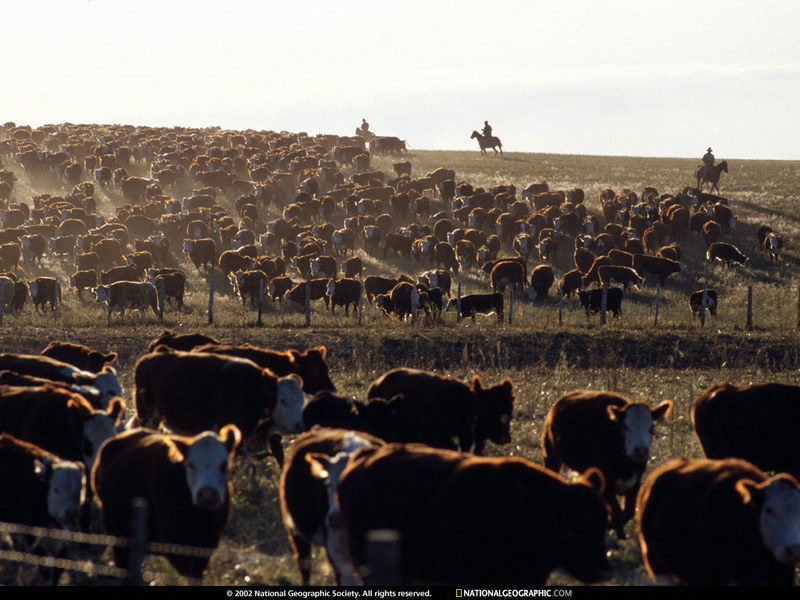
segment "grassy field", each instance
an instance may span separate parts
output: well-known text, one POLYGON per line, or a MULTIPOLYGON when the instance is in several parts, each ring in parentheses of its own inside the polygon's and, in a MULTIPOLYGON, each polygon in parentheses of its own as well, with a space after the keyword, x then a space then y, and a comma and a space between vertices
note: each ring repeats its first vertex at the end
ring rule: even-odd
MULTIPOLYGON (((178 252, 169 260, 189 272, 189 294, 183 311, 167 310, 162 324, 152 314, 107 326, 104 308, 67 290, 59 315, 35 313, 29 304, 21 314, 5 315, 0 330, 3 352, 37 352, 53 339, 69 340, 120 353, 117 364, 128 401, 132 392, 133 366, 150 341, 165 329, 184 332, 198 330, 222 340, 251 343, 281 349, 325 344, 333 380, 344 394, 361 397, 372 380, 387 369, 401 364, 466 378, 478 372, 486 382, 512 377, 517 399, 510 447, 490 446, 490 454, 522 456, 538 462, 541 425, 547 410, 560 395, 575 389, 613 390, 653 403, 669 397, 676 407, 656 432, 652 465, 677 455, 700 456, 689 420, 689 404, 708 386, 715 383, 798 382, 800 363, 797 334, 800 255, 795 244, 800 228, 800 162, 729 160, 730 173, 722 176, 721 191, 737 216, 737 226, 727 238, 751 258, 746 266, 730 270, 706 262, 703 241, 682 240, 687 270, 670 279, 660 291, 658 324, 654 323, 656 291, 651 283, 625 296, 622 316, 601 327, 597 314, 588 319, 575 298, 566 300, 559 323, 559 307, 554 297, 540 304, 518 302, 512 323, 497 324, 494 317, 456 324, 454 313, 444 313, 440 322, 401 323, 384 317, 368 304, 361 319, 326 313, 323 305, 313 307, 311 328, 305 326, 305 315, 273 304, 266 308, 262 327, 255 326, 256 313, 231 296, 230 288, 218 270, 199 272, 178 252), (688 310, 687 295, 704 284, 719 290, 719 313, 702 327, 688 310), (755 230, 764 223, 783 234, 785 246, 780 263, 773 263, 756 247, 755 230), (207 324, 208 280, 217 281, 213 326, 207 324), (753 287, 753 329, 746 329, 747 286, 753 287)), ((506 153, 505 158, 483 157, 477 152, 409 151, 414 175, 423 175, 440 166, 456 169, 456 178, 484 187, 513 183, 518 190, 533 182, 547 181, 551 189, 583 188, 589 213, 602 215, 597 195, 603 188, 640 190, 647 185, 673 194, 694 183, 693 171, 699 160, 506 153)), ((296 584, 300 581, 281 522, 277 499, 278 470, 272 458, 259 465, 255 488, 245 474, 236 475, 234 509, 221 546, 213 556, 204 584, 296 584)), ((632 522, 624 542, 611 535, 615 575, 610 585, 637 585, 647 583, 632 522)), ((19 178, 12 201, 27 201, 36 193, 64 193, 56 182, 33 181, 12 165, 19 178)), ((388 261, 360 253, 370 273, 417 273, 431 267, 409 261, 388 261)), ((56 275, 65 283, 73 265, 47 256, 41 266, 24 265, 29 276, 56 275)), ((163 559, 149 558, 147 576, 154 585, 179 583, 163 559)), ((311 583, 331 584, 333 580, 322 551, 316 551, 311 583)), ((463 293, 488 291, 488 283, 481 272, 462 274, 463 293)), ((99 211, 110 215, 121 198, 116 190, 98 193, 99 211)), ((573 267, 571 249, 561 252, 552 263, 558 277, 573 267)), ((0 575, 5 582, 24 581, 25 574, 0 564, 0 575)), ((392 158, 376 157, 371 166, 392 175, 392 158)), ((107 583, 91 576, 75 574, 71 583, 107 583)), ((558 573, 552 583, 578 584, 558 573)), ((177 199, 189 190, 174 190, 177 199)), ((264 220, 279 216, 274 209, 264 220)))

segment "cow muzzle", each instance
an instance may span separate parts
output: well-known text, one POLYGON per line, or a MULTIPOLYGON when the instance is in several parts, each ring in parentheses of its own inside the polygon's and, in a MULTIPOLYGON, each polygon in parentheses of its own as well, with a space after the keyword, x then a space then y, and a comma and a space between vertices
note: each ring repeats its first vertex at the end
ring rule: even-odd
POLYGON ((200 508, 207 510, 216 510, 222 505, 222 499, 218 491, 212 487, 202 487, 196 494, 195 501, 195 505, 200 508))

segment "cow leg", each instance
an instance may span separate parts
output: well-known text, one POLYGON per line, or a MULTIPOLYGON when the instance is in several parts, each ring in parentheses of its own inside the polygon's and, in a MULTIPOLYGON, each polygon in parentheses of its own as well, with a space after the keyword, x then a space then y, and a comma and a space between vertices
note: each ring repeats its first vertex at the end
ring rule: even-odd
POLYGON ((310 581, 311 563, 311 543, 306 539, 290 533, 289 540, 292 547, 296 563, 300 572, 301 581, 301 585, 308 586, 310 581))
POLYGON ((284 453, 283 448, 281 442, 282 436, 279 434, 270 434, 269 439, 269 446, 272 453, 278 463, 279 467, 283 468, 284 458, 284 453))
POLYGON ((631 489, 627 491, 623 497, 623 512, 622 514, 623 524, 628 522, 634 517, 635 511, 636 500, 640 485, 638 482, 631 489))
POLYGON ((623 515, 618 499, 612 488, 610 491, 607 486, 606 492, 604 495, 607 502, 611 509, 611 525, 617 535, 618 540, 624 540, 626 537, 624 530, 625 521, 623 515))

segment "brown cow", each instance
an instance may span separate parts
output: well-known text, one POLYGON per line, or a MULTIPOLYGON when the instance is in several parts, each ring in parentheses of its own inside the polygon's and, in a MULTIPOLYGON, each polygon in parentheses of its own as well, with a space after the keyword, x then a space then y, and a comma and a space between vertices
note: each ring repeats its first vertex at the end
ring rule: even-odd
POLYGON ((619 393, 578 390, 563 395, 557 399, 545 417, 541 438, 542 463, 545 467, 558 473, 563 466, 581 472, 593 467, 602 470, 607 486, 603 495, 612 509, 612 525, 619 539, 625 539, 624 525, 634 516, 635 502, 641 479, 650 457, 654 422, 663 420, 672 409, 673 401, 665 400, 653 408, 642 402, 633 402, 619 393), (617 500, 617 495, 623 495, 623 507, 617 500))
POLYGON ((61 283, 54 277, 38 277, 29 283, 29 287, 32 301, 37 312, 41 306, 43 312, 46 303, 50 305, 51 310, 56 310, 57 306, 62 303, 61 283))
POLYGON ((43 356, 46 356, 72 365, 79 369, 93 373, 100 373, 107 365, 109 366, 117 359, 118 355, 116 352, 104 353, 89 347, 85 345, 66 341, 52 341, 39 353, 43 356))
POLYGON ((735 585, 792 586, 795 580, 794 568, 800 561, 800 486, 795 478, 782 472, 770 478, 751 463, 735 458, 714 460, 679 457, 671 460, 653 470, 644 482, 637 501, 636 520, 645 568, 654 581, 661 583, 666 579, 690 585, 714 586, 735 585))
MULTIPOLYGON (((235 426, 225 425, 218 434, 208 431, 192 437, 169 435, 143 429, 135 429, 118 435, 104 444, 92 474, 92 487, 97 496, 106 530, 111 535, 129 538, 132 534, 133 498, 144 498, 147 503, 147 541, 211 549, 216 549, 231 510, 232 484, 231 480, 232 460, 241 440, 241 434, 235 426)), ((193 555, 165 553, 166 558, 181 575, 201 578, 210 558, 210 553, 193 555)), ((129 547, 114 545, 114 560, 118 567, 126 568, 129 561, 129 547)))
POLYGON ((495 385, 484 387, 479 376, 474 376, 469 384, 455 378, 421 370, 406 368, 395 368, 374 379, 367 391, 367 398, 381 398, 390 399, 403 394, 402 406, 395 407, 400 429, 405 431, 400 439, 423 443, 439 448, 454 449, 482 454, 487 440, 499 445, 509 444, 511 440, 510 427, 515 399, 513 382, 507 378, 495 385), (454 443, 453 438, 458 438, 458 446, 454 443))
POLYGON ((338 585, 358 585, 359 581, 351 566, 339 512, 335 499, 339 476, 349 457, 359 448, 383 446, 383 441, 366 433, 318 427, 299 435, 289 447, 280 479, 279 496, 283 523, 293 550, 296 563, 300 571, 302 585, 308 585, 310 581, 312 554, 312 544, 324 545, 338 585), (325 474, 320 478, 319 464, 325 457, 325 474))
POLYGON ((149 282, 119 281, 108 285, 98 285, 95 289, 96 301, 99 303, 106 302, 108 307, 108 324, 110 325, 112 312, 119 312, 124 321, 125 309, 138 310, 140 314, 140 320, 144 321, 144 314, 147 308, 151 308, 156 316, 158 315, 158 294, 155 286, 149 282))
MULTIPOLYGON (((544 587, 551 572, 559 567, 588 584, 610 578, 611 566, 607 558, 604 534, 607 520, 607 507, 598 494, 603 485, 602 476, 594 469, 574 484, 520 457, 476 457, 417 444, 393 444, 357 450, 350 458, 338 482, 338 500, 354 569, 361 574, 367 563, 367 531, 375 529, 397 530, 402 541, 399 579, 402 584, 424 581, 481 588, 491 587, 499 581, 513 588, 544 587)), ((367 573, 365 583, 373 583, 367 573)))

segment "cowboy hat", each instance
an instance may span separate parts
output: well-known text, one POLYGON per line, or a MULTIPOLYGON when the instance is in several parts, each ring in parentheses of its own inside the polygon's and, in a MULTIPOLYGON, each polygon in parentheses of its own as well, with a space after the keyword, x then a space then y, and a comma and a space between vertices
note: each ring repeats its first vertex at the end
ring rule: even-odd
POLYGON ((712 148, 710 146, 707 150, 707 152, 712 152, 712 148))

